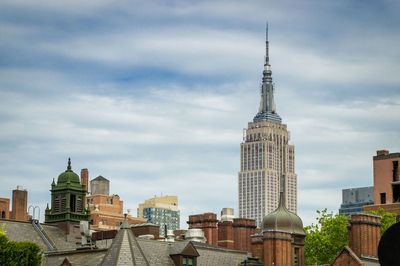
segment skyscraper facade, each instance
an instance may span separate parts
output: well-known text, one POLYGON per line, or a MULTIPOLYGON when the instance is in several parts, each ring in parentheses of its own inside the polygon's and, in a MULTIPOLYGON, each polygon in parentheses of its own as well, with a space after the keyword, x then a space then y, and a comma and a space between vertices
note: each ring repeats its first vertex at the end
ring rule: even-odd
POLYGON ((261 99, 258 112, 252 122, 248 122, 248 128, 243 131, 243 141, 240 146, 240 171, 238 175, 238 194, 239 216, 249 218, 255 219, 258 227, 261 224, 263 217, 273 211, 278 207, 281 177, 285 177, 282 183, 284 186, 286 205, 290 211, 297 213, 297 176, 295 172, 295 155, 294 146, 289 144, 290 135, 285 124, 282 124, 282 120, 276 111, 274 99, 274 86, 269 58, 268 26, 266 34, 266 53, 261 88, 261 99))

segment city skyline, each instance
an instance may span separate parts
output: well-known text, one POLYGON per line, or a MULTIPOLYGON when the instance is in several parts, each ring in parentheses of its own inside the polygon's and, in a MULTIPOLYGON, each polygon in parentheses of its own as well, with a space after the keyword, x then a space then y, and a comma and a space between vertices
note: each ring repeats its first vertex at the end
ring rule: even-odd
POLYGON ((6 1, 1 2, 0 97, 0 197, 10 197, 12 190, 21 185, 28 190, 28 205, 40 205, 42 216, 50 197, 51 181, 66 169, 66 160, 71 156, 73 172, 79 173, 81 168, 88 168, 90 179, 102 175, 112 182, 110 192, 120 195, 126 208, 135 209, 140 202, 155 195, 178 195, 181 213, 181 227, 185 226, 188 215, 210 211, 217 213, 224 207, 233 207, 237 217, 237 176, 240 159, 238 144, 242 139, 242 130, 258 108, 260 72, 263 63, 265 20, 269 20, 270 59, 277 88, 275 98, 283 124, 287 124, 291 133, 291 141, 296 147, 296 172, 298 176, 298 214, 306 225, 314 221, 315 211, 325 208, 337 212, 341 202, 341 188, 372 186, 372 158, 378 149, 387 149, 391 152, 399 152, 400 119, 399 34, 398 2, 394 1, 367 2, 363 1, 323 3, 319 1, 283 2, 200 1, 194 4, 175 1, 163 4, 153 1, 140 2, 74 1, 60 4, 49 1, 6 1))

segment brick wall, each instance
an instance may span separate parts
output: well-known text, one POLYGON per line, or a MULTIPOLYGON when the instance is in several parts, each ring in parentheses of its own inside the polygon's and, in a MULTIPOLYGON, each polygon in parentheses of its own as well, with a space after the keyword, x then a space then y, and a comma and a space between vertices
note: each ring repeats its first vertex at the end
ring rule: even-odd
MULTIPOLYGON (((381 193, 386 193, 386 203, 393 203, 393 199, 392 186, 391 182, 393 181, 393 161, 400 161, 400 153, 395 153, 389 154, 389 151, 377 151, 377 156, 374 156, 373 161, 374 186, 374 204, 381 204, 381 193)), ((397 172, 397 177, 399 174, 397 172)))
POLYGON ((218 222, 218 246, 229 248, 234 248, 234 239, 233 226, 233 222, 229 221, 224 221, 222 222, 218 222))
POLYGON ((290 233, 282 232, 267 232, 269 231, 263 233, 264 251, 264 265, 284 266, 289 265, 293 265, 292 256, 291 241, 291 237, 290 233))
POLYGON ((10 199, 6 198, 0 198, 0 219, 10 219, 10 210, 9 212, 10 204, 10 199))
POLYGON ((380 238, 380 233, 381 219, 379 216, 375 216, 366 214, 356 214, 351 216, 349 223, 348 231, 349 239, 349 246, 352 251, 360 258, 361 254, 371 256, 378 256, 378 246, 380 238))
POLYGON ((251 252, 253 256, 258 258, 262 261, 264 261, 263 250, 264 249, 263 242, 263 235, 261 234, 251 235, 251 252))
POLYGON ((256 229, 255 220, 251 219, 243 218, 236 218, 233 220, 234 242, 234 249, 242 250, 251 252, 251 240, 250 236, 254 234, 256 229))
POLYGON ((88 182, 89 180, 89 176, 88 169, 81 169, 81 184, 85 184, 86 188, 86 192, 88 192, 89 188, 88 182))
POLYGON ((155 225, 145 225, 141 226, 136 226, 131 228, 131 229, 133 233, 136 237, 141 235, 145 235, 149 234, 154 235, 155 238, 159 238, 159 226, 155 225))

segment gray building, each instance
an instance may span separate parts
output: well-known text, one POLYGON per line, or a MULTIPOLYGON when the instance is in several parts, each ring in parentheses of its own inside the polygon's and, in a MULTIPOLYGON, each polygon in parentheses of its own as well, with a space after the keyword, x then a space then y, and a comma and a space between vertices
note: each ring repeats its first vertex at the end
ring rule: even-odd
POLYGON ((374 187, 372 186, 370 187, 364 187, 356 188, 342 189, 342 203, 338 213, 341 215, 348 215, 356 213, 361 213, 363 210, 363 206, 368 205, 374 205, 374 187))

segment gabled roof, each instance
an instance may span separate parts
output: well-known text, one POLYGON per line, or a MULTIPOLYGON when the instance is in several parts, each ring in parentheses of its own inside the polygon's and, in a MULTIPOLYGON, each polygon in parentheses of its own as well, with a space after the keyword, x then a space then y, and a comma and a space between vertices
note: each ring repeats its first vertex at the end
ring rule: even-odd
POLYGON ((180 242, 175 242, 171 247, 170 251, 170 255, 181 255, 197 257, 199 256, 199 254, 191 241, 184 241, 180 242))
MULTIPOLYGON (((354 265, 365 265, 360 259, 348 246, 344 246, 342 249, 333 261, 331 265, 336 265, 335 262, 341 258, 342 256, 346 256, 346 253, 354 263, 357 263, 354 265)), ((350 264, 353 265, 355 264, 350 264)), ((340 264, 336 264, 338 265, 340 264)))

